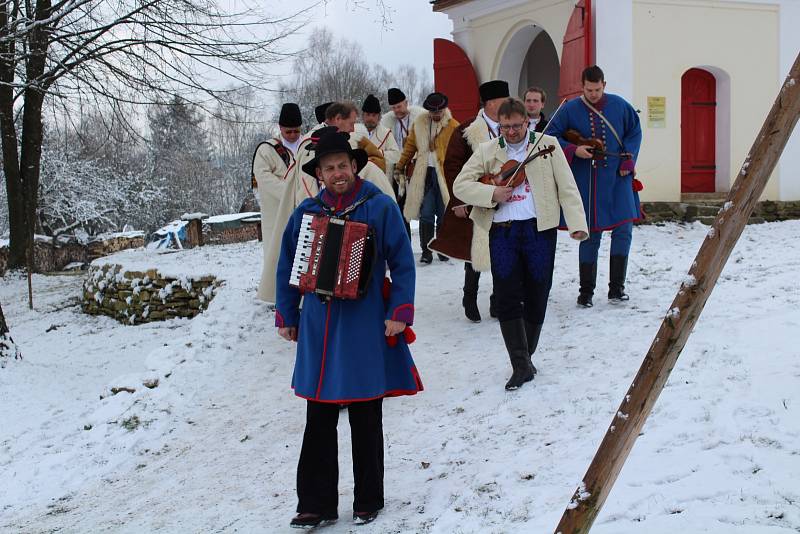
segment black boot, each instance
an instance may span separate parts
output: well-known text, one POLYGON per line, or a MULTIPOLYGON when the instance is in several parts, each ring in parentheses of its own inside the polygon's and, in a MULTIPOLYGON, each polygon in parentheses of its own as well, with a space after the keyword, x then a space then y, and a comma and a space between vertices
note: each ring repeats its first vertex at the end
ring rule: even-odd
POLYGON ((534 370, 530 360, 530 356, 528 352, 527 338, 523 318, 504 321, 500 323, 501 331, 509 356, 513 371, 511 376, 505 386, 505 390, 516 390, 525 383, 531 381, 534 377, 534 370))
POLYGON ((477 302, 477 296, 480 276, 480 272, 475 271, 469 263, 465 263, 465 272, 462 303, 464 308, 465 316, 471 321, 477 323, 481 321, 481 316, 478 309, 477 302))
POLYGON ((537 347, 542 327, 542 324, 535 324, 526 320, 524 323, 527 343, 529 358, 534 375, 538 372, 532 361, 532 356, 535 352, 537 347))
POLYGON ((424 223, 420 222, 419 227, 420 244, 422 251, 420 263, 429 264, 433 261, 432 253, 428 247, 428 243, 434 238, 434 225, 429 223, 424 223))
POLYGON ((593 306, 592 297, 596 286, 597 264, 595 263, 579 263, 579 280, 580 286, 579 295, 577 299, 577 303, 579 306, 589 308, 593 306))
POLYGON ((490 306, 489 311, 490 317, 494 318, 498 317, 496 309, 496 301, 494 293, 493 292, 490 296, 490 306))
POLYGON ((629 300, 629 296, 624 292, 627 267, 628 256, 616 255, 610 256, 610 263, 609 284, 608 299, 613 302, 623 302, 629 300))

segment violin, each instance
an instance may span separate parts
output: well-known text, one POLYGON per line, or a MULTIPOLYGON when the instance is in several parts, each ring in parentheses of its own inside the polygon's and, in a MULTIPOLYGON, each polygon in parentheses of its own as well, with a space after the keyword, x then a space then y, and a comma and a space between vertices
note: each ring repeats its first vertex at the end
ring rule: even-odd
POLYGON ((607 152, 603 140, 596 138, 584 138, 578 130, 573 129, 569 129, 564 132, 564 139, 569 142, 577 146, 589 146, 589 152, 593 155, 593 159, 601 159, 607 156, 614 156, 623 159, 631 159, 631 155, 627 153, 617 153, 607 152))
POLYGON ((521 163, 515 160, 509 160, 503 164, 499 173, 495 174, 487 174, 481 177, 479 181, 483 184, 502 187, 506 186, 515 188, 522 184, 527 178, 525 171, 525 165, 539 157, 546 159, 555 149, 555 145, 550 145, 539 150, 528 157, 521 163))

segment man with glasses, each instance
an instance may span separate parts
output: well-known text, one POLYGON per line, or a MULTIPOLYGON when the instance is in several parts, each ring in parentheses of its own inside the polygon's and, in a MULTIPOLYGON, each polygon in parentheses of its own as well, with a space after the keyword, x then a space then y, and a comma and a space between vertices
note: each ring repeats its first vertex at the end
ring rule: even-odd
POLYGON ((534 378, 536 371, 531 358, 536 349, 544 320, 552 278, 560 214, 562 209, 571 238, 581 241, 589 237, 581 198, 568 164, 557 140, 553 137, 528 131, 528 116, 524 105, 519 99, 509 98, 498 109, 500 137, 480 145, 467 162, 456 179, 453 189, 455 195, 473 207, 470 217, 473 222, 472 257, 474 269, 481 271, 491 270, 498 317, 502 334, 512 367, 512 375, 505 386, 506 390, 515 390, 534 378), (504 182, 494 185, 484 184, 479 180, 487 174, 496 175, 508 160, 523 162, 531 154, 551 146, 552 151, 531 161, 523 167, 526 177, 514 188, 504 182))
MULTIPOLYGON (((280 135, 259 145, 254 154, 251 174, 252 186, 259 201, 261 212, 262 246, 265 259, 268 253, 271 237, 275 231, 276 215, 286 184, 286 178, 294 166, 297 152, 301 139, 302 116, 298 105, 294 103, 284 103, 281 109, 278 122, 280 135)), ((266 260, 262 268, 261 282, 259 284, 258 297, 268 301, 264 286, 269 285, 269 279, 274 276, 274 270, 268 269, 266 260)))

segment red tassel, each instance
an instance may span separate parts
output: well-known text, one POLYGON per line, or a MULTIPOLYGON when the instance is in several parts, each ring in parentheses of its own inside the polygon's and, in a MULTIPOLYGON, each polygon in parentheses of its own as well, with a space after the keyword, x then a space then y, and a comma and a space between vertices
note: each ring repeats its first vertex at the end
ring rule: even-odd
POLYGON ((416 341, 416 336, 415 332, 410 328, 412 327, 406 327, 406 328, 403 333, 406 343, 410 345, 416 341))
MULTIPOLYGON (((416 335, 410 327, 406 327, 402 333, 407 344, 412 344, 416 339, 416 335)), ((390 296, 391 286, 391 282, 389 278, 385 277, 383 282, 382 293, 384 300, 388 300, 390 296)), ((387 345, 392 348, 397 347, 399 333, 397 336, 385 336, 387 345)))
POLYGON ((392 348, 396 347, 398 343, 398 336, 403 335, 406 344, 410 345, 416 341, 416 335, 414 331, 410 327, 406 327, 402 333, 394 336, 385 336, 387 345, 392 348))
POLYGON ((643 190, 644 188, 643 183, 639 180, 635 178, 632 181, 632 187, 635 192, 639 192, 643 190))

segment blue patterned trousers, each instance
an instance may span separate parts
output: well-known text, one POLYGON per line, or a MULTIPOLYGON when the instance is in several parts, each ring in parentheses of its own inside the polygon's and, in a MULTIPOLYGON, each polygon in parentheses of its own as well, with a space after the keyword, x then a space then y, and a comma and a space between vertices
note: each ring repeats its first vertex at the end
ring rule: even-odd
POLYGON ((539 232, 535 219, 493 224, 490 234, 490 254, 497 315, 500 322, 522 318, 535 324, 540 324, 544 322, 548 298, 552 283, 557 237, 557 232, 555 228, 539 232))

